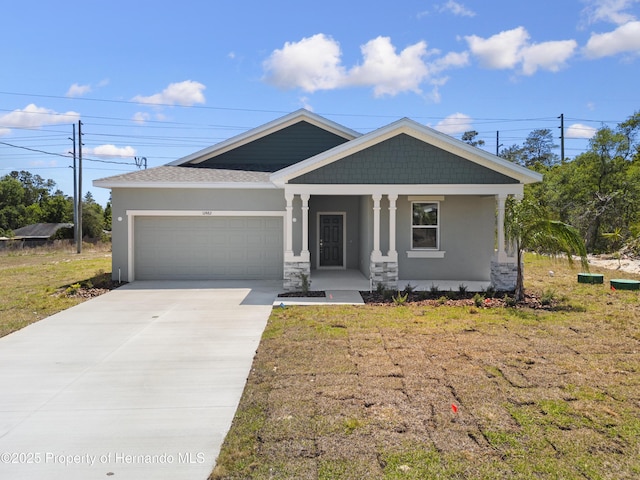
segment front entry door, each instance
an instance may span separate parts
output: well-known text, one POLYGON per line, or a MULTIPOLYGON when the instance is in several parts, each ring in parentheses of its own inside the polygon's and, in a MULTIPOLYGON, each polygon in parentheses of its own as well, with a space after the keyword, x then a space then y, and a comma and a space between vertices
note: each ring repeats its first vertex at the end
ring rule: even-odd
POLYGON ((319 267, 344 267, 344 214, 319 214, 319 267))

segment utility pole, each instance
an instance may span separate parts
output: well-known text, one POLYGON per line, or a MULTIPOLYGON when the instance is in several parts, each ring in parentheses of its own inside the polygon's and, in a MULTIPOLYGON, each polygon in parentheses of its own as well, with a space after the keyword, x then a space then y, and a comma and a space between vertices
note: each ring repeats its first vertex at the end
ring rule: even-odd
POLYGON ((76 131, 75 124, 73 124, 73 133, 72 137, 73 145, 73 182, 74 189, 73 204, 74 212, 73 210, 74 220, 74 241, 77 245, 78 233, 78 223, 77 200, 77 185, 76 162, 76 131))
POLYGON ((496 156, 499 156, 499 147, 501 146, 499 142, 499 131, 496 131, 496 156))
POLYGON ((560 137, 561 141, 561 163, 564 163, 565 159, 564 146, 564 142, 565 138, 564 133, 564 115, 562 114, 558 117, 560 120, 560 127, 559 127, 561 131, 560 137))
POLYGON ((78 160, 79 164, 78 177, 78 187, 77 210, 77 223, 78 231, 77 248, 77 252, 79 255, 82 251, 82 136, 81 127, 82 123, 79 119, 78 124, 78 160))

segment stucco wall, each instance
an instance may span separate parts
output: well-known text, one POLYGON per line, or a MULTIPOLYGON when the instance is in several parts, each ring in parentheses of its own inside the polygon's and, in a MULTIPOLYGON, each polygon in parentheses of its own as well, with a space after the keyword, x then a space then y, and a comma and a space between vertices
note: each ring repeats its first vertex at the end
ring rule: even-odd
POLYGON ((408 258, 407 251, 411 249, 411 204, 407 196, 400 196, 397 203, 397 247, 400 279, 475 280, 489 280, 491 261, 494 251, 495 225, 495 198, 491 196, 447 196, 440 204, 440 249, 446 252, 444 258, 408 258))
POLYGON ((128 281, 128 224, 126 210, 156 210, 229 211, 285 211, 284 191, 275 189, 259 190, 193 189, 122 189, 114 188, 112 192, 112 277, 117 280, 119 274, 122 281, 128 281))

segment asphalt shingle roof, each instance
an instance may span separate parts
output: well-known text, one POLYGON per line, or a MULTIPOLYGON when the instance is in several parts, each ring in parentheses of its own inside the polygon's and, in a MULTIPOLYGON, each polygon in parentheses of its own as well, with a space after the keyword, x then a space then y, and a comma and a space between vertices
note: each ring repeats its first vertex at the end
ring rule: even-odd
POLYGON ((73 223, 38 223, 19 228, 14 230, 15 238, 31 238, 29 237, 38 238, 48 238, 56 233, 60 228, 69 228, 73 227, 73 223))
POLYGON ((269 183, 270 172, 266 172, 235 170, 202 168, 195 168, 176 166, 162 166, 101 179, 95 181, 96 184, 104 183, 110 185, 137 183, 151 183, 160 185, 164 184, 187 183, 191 184, 204 183, 269 183))

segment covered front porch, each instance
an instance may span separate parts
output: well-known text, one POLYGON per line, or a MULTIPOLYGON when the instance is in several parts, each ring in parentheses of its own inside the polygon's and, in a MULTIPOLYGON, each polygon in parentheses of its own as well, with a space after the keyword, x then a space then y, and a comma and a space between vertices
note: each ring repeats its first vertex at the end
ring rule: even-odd
POLYGON ((284 286, 285 291, 316 290, 376 290, 380 284, 386 289, 401 290, 410 285, 416 290, 458 291, 462 285, 469 291, 482 291, 492 286, 498 290, 511 290, 515 284, 515 259, 508 253, 504 236, 504 221, 505 203, 508 195, 519 194, 519 185, 410 186, 350 185, 286 185, 285 190, 286 207, 285 222, 284 286), (434 244, 432 248, 415 248, 413 219, 415 212, 413 204, 427 202, 438 210, 434 224, 434 244), (325 235, 324 230, 337 232, 334 239, 325 235), (330 247, 335 253, 327 254, 330 247))

